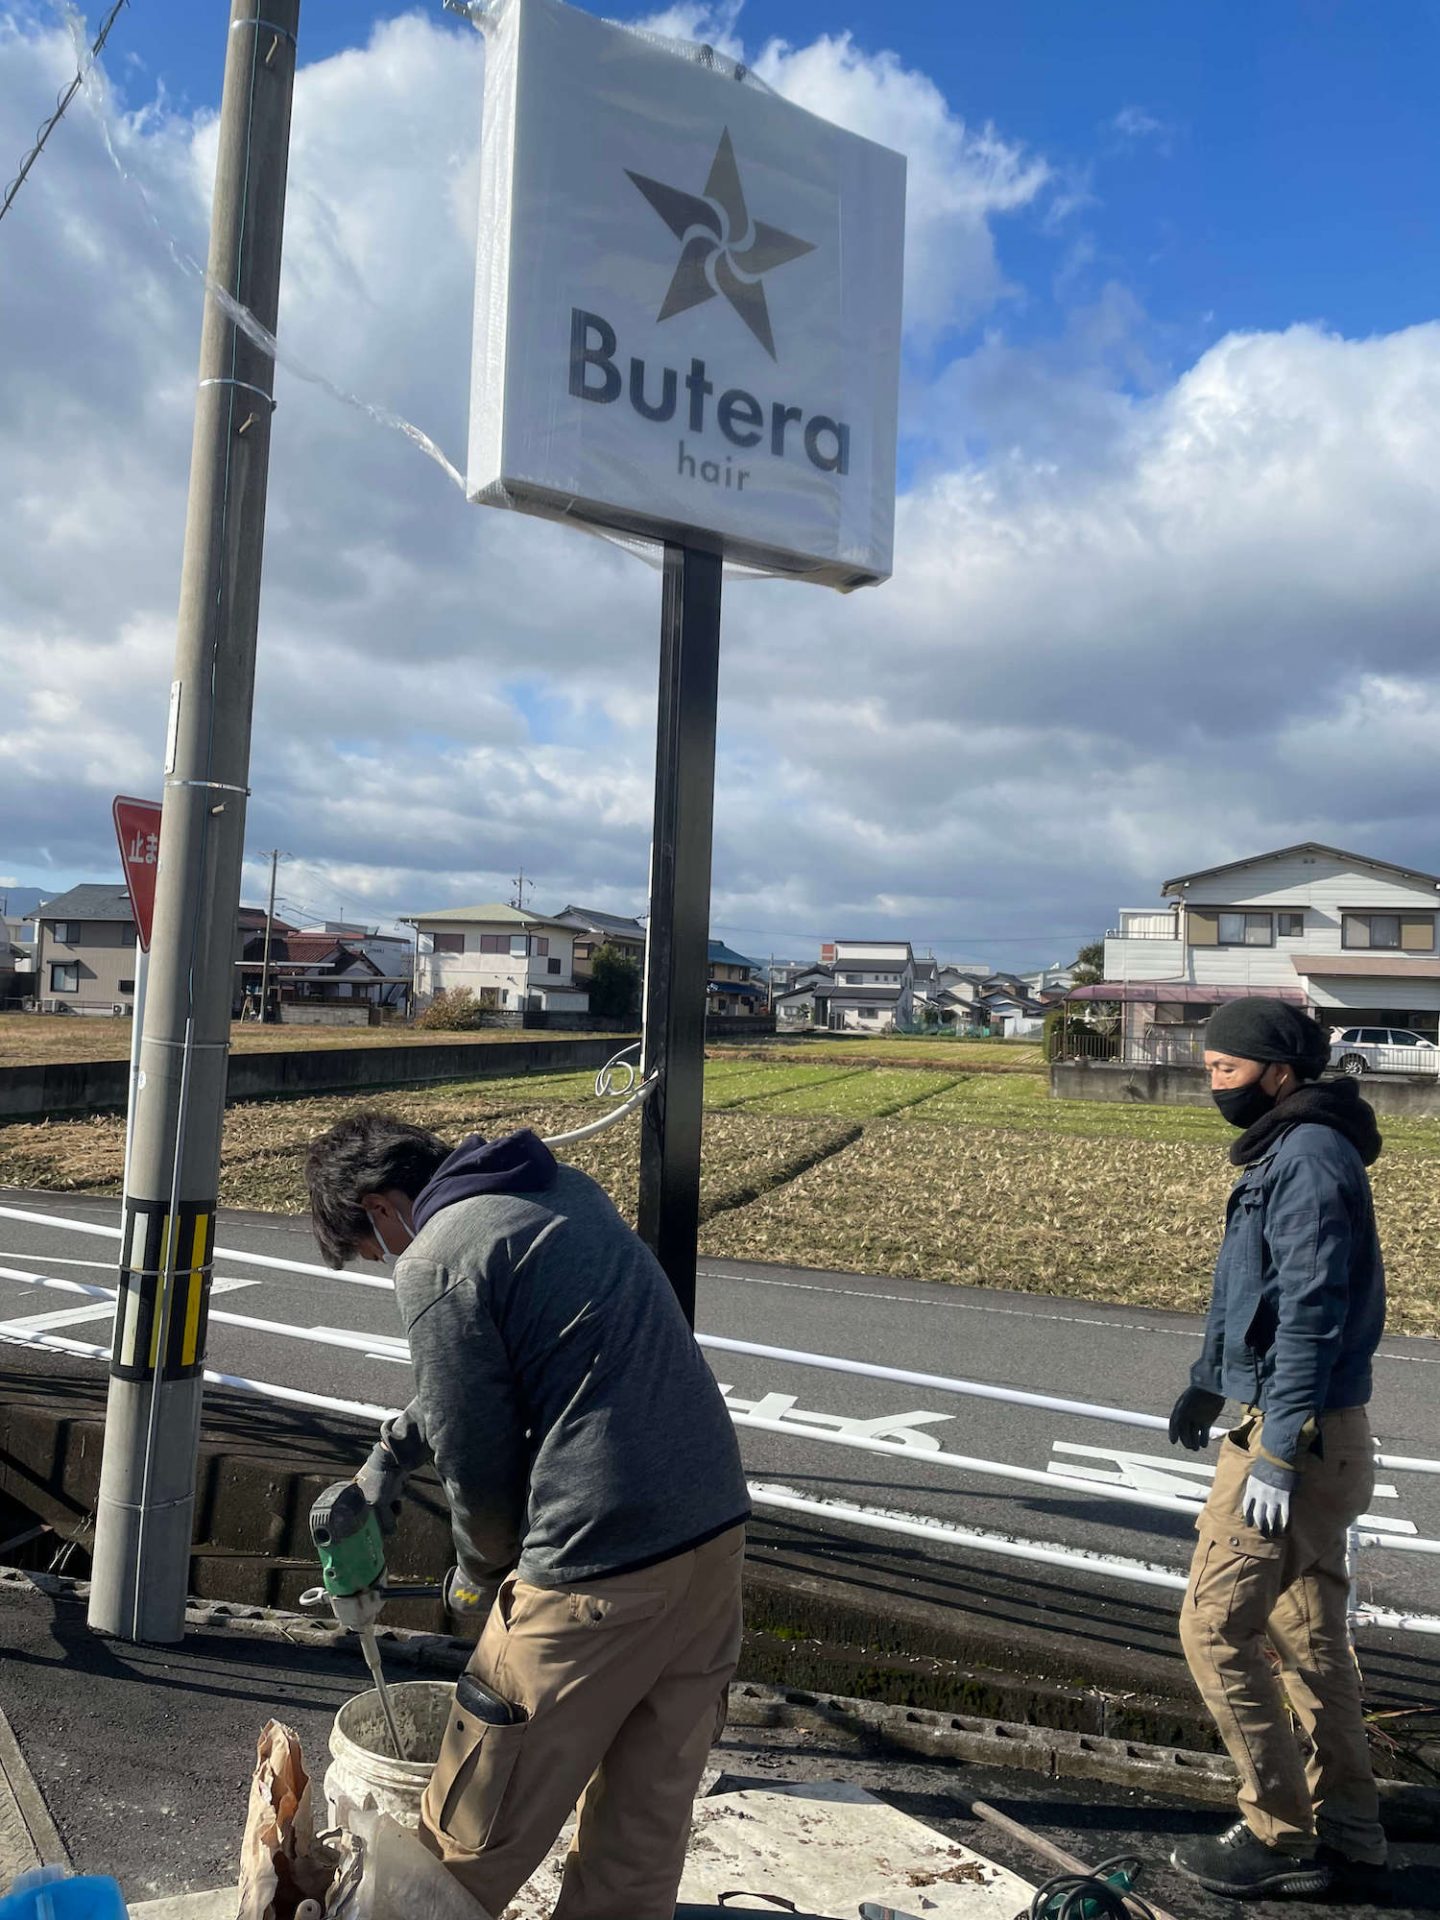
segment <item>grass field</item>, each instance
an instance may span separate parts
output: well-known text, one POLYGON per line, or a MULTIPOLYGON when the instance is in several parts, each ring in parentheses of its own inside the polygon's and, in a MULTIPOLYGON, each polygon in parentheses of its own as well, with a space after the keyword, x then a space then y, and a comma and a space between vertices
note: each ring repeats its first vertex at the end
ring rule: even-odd
MULTIPOLYGON (((1211 1110, 1053 1101, 1042 1072, 999 1072, 978 1060, 973 1071, 877 1062, 847 1047, 834 1060, 816 1059, 808 1047, 744 1059, 726 1053, 708 1062, 702 1245, 705 1253, 1184 1310, 1203 1308, 1232 1172, 1225 1154, 1234 1132, 1211 1110)), ((1440 1121, 1385 1120, 1386 1149, 1373 1177, 1391 1287, 1393 1331, 1440 1334, 1440 1121)), ((358 1104, 352 1096, 235 1107, 227 1117, 220 1199, 227 1204, 288 1212, 304 1211, 302 1160, 308 1139, 358 1104)), ((530 1125, 546 1135, 597 1117, 590 1073, 464 1084, 378 1096, 373 1101, 450 1137, 530 1125)), ((118 1188, 124 1131, 119 1116, 0 1128, 0 1184, 69 1189, 118 1188)), ((630 1121, 564 1152, 601 1181, 633 1219, 636 1193, 636 1121, 630 1121)))

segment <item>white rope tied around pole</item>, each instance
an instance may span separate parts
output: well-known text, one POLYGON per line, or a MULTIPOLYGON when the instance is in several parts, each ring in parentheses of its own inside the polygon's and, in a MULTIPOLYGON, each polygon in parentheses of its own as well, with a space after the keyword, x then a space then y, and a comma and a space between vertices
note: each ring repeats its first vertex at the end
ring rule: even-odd
POLYGON ((640 1063, 626 1058, 641 1051, 642 1042, 635 1042, 618 1051, 597 1072, 595 1083, 596 1098, 624 1096, 622 1104, 592 1123, 552 1136, 544 1136, 544 1144, 551 1147, 570 1144, 602 1132, 637 1110, 658 1086, 662 1069, 656 1068, 636 1086, 640 1063), (613 1083, 623 1074, 625 1083, 618 1087, 613 1083))

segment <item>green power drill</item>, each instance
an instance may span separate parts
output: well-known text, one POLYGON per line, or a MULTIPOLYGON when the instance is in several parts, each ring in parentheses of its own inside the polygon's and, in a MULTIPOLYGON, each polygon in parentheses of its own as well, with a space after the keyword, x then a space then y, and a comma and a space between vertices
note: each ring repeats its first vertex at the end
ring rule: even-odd
MULTIPOLYGON (((310 1531, 320 1560, 323 1587, 310 1589, 301 1596, 301 1607, 316 1605, 327 1597, 340 1624, 357 1633, 379 1699, 396 1758, 406 1758, 381 1666, 374 1626, 387 1597, 384 1540, 376 1511, 354 1480, 343 1480, 328 1486, 310 1510, 310 1531)), ((411 1597, 417 1597, 421 1590, 405 1589, 411 1597)))

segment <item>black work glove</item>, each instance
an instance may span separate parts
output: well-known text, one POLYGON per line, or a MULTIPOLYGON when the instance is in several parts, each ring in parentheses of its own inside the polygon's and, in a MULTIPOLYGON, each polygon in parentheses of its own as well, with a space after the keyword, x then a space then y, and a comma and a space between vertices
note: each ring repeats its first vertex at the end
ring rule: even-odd
POLYGON ((1224 1408, 1225 1396, 1191 1385, 1181 1393, 1171 1412, 1168 1431, 1171 1445, 1180 1445, 1192 1452, 1203 1451, 1209 1440, 1211 1427, 1224 1408))
POLYGON ((376 1442, 364 1464, 354 1477, 367 1503, 375 1512, 383 1535, 391 1535, 396 1528, 405 1491, 407 1476, 384 1441, 376 1442))

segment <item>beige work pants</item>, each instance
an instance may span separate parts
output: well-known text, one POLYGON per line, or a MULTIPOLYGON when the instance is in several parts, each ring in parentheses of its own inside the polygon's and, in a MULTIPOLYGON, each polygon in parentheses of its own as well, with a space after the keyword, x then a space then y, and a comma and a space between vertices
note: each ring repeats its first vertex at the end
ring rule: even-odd
POLYGON ((634 1574, 574 1587, 542 1589, 508 1577, 469 1664, 469 1671, 528 1715, 516 1725, 490 1726, 454 1709, 422 1808, 420 1838, 495 1919, 542 1861, 578 1800, 579 1819, 554 1908, 555 1920, 672 1920, 690 1830, 692 1801, 712 1745, 723 1729, 728 1686, 740 1653, 744 1530, 739 1526, 705 1545, 634 1574))
POLYGON ((1260 1419, 1246 1421, 1222 1441, 1213 1489, 1197 1523, 1198 1540, 1180 1620, 1181 1642, 1193 1676, 1240 1776, 1239 1811, 1261 1841, 1304 1858, 1312 1855, 1318 1838, 1358 1861, 1381 1864, 1387 1855, 1362 1713, 1360 1679, 1347 1636, 1346 1530, 1368 1505, 1374 1490, 1373 1445, 1363 1407, 1325 1413, 1319 1420, 1320 1452, 1306 1451, 1299 1464, 1288 1529, 1269 1541, 1243 1521, 1244 1490, 1260 1443, 1260 1419), (1303 1762, 1284 1708, 1287 1698, 1311 1748, 1303 1762), (1279 1660, 1278 1676, 1266 1648, 1267 1640, 1279 1660))

